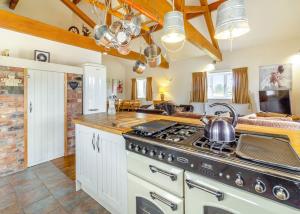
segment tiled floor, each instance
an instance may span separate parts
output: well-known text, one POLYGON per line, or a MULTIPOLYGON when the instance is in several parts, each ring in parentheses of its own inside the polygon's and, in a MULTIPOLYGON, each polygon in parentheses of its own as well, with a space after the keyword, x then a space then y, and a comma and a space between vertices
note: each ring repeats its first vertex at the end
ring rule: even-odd
POLYGON ((75 192, 75 183, 63 173, 51 162, 49 162, 33 167, 29 168, 24 171, 5 177, 0 178, 0 214, 42 214, 46 213, 55 214, 86 214, 110 214, 103 207, 85 193, 82 191, 75 192))

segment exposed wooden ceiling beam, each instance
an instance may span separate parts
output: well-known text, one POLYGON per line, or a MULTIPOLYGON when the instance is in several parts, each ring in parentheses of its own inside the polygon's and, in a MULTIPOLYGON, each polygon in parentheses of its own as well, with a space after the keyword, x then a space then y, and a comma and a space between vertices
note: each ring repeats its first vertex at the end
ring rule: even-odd
POLYGON ((200 0, 200 4, 207 10, 204 12, 204 16, 205 20, 211 40, 215 48, 219 49, 218 41, 214 38, 215 32, 215 27, 214 27, 211 15, 211 13, 208 7, 208 3, 207 0, 200 0))
POLYGON ((186 14, 197 13, 204 13, 206 9, 205 7, 199 6, 186 6, 183 8, 183 12, 186 14))
MULTIPOLYGON (((127 4, 128 4, 148 17, 154 20, 161 25, 163 25, 163 22, 164 14, 172 10, 172 6, 168 3, 165 1, 155 0, 151 0, 151 3, 147 0, 120 0, 123 2, 127 4), (159 4, 159 7, 155 6, 159 4)), ((210 56, 216 60, 222 60, 222 55, 220 51, 216 48, 191 24, 185 19, 185 26, 186 36, 187 40, 204 51, 205 52, 210 56)), ((179 4, 183 2, 182 0, 178 0, 179 4)), ((177 6, 180 7, 180 5, 177 6)))
MULTIPOLYGON (((95 51, 104 52, 104 51, 113 56, 125 59, 136 60, 140 58, 140 54, 136 52, 131 51, 128 55, 123 55, 119 54, 117 50, 113 49, 108 51, 104 49, 104 47, 96 45, 94 39, 84 36, 76 34, 60 28, 37 21, 26 17, 20 16, 0 9, 0 28, 2 28, 34 36, 54 41, 95 51)), ((163 67, 163 65, 160 66, 163 67)))
MULTIPOLYGON (((147 44, 151 44, 154 43, 154 42, 151 37, 149 33, 145 32, 142 32, 142 35, 147 44)), ((165 57, 163 56, 161 56, 161 64, 160 64, 161 66, 169 68, 169 64, 165 57)))
POLYGON ((72 2, 69 0, 61 0, 61 2, 71 10, 80 18, 87 24, 92 28, 95 28, 93 27, 97 24, 88 16, 79 8, 72 2))
POLYGON ((75 4, 78 4, 81 0, 73 0, 74 5, 75 4))
MULTIPOLYGON (((220 5, 227 0, 219 0, 215 2, 208 5, 209 11, 211 12, 217 10, 217 9, 219 6, 220 5)), ((206 11, 201 12, 203 11, 200 11, 195 13, 191 13, 185 14, 185 15, 188 20, 191 19, 196 18, 194 17, 198 17, 204 14, 205 12, 206 11)), ((200 8, 203 6, 195 6, 200 8)))
POLYGON ((10 0, 9 4, 9 8, 13 10, 15 9, 19 1, 20 0, 10 0))

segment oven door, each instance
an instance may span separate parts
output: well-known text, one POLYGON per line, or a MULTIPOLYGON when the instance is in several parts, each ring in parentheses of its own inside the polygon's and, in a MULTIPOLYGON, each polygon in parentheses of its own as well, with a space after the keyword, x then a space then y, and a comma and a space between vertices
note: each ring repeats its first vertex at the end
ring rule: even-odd
POLYGON ((183 199, 178 197, 147 182, 129 173, 128 174, 128 213, 133 214, 183 214, 184 207, 183 203, 183 199))
POLYGON ((229 186, 205 177, 194 174, 189 172, 185 172, 185 214, 252 214, 256 213, 271 214, 280 214, 285 213, 294 214, 299 213, 299 210, 287 206, 276 202, 239 189, 234 187, 229 186))

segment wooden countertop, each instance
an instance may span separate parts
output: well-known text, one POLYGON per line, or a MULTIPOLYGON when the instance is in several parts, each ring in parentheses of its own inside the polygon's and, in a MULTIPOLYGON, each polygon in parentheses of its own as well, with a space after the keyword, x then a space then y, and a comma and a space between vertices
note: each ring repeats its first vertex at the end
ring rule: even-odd
MULTIPOLYGON (((148 114, 132 112, 120 112, 115 115, 107 115, 107 113, 102 113, 82 116, 73 120, 74 124, 79 124, 105 131, 112 132, 110 133, 121 134, 130 131, 132 126, 154 120, 163 119, 186 123, 194 124, 198 125, 202 125, 201 121, 195 119, 178 117, 166 116, 162 115, 148 114)), ((240 124, 236 127, 239 130, 251 131, 256 132, 274 134, 278 134, 287 135, 290 139, 292 146, 300 157, 300 129, 299 131, 283 129, 268 127, 256 126, 250 125, 240 124)))

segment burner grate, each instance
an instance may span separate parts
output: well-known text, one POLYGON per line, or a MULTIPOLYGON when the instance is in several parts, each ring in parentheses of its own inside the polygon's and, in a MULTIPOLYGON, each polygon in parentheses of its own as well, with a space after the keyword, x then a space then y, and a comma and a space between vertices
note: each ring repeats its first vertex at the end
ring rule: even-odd
POLYGON ((235 153, 237 145, 240 136, 237 132, 236 136, 236 140, 232 142, 225 142, 227 143, 221 142, 213 142, 208 140, 207 138, 203 137, 200 138, 195 142, 193 144, 195 147, 203 150, 207 150, 217 154, 224 154, 229 156, 235 153))

